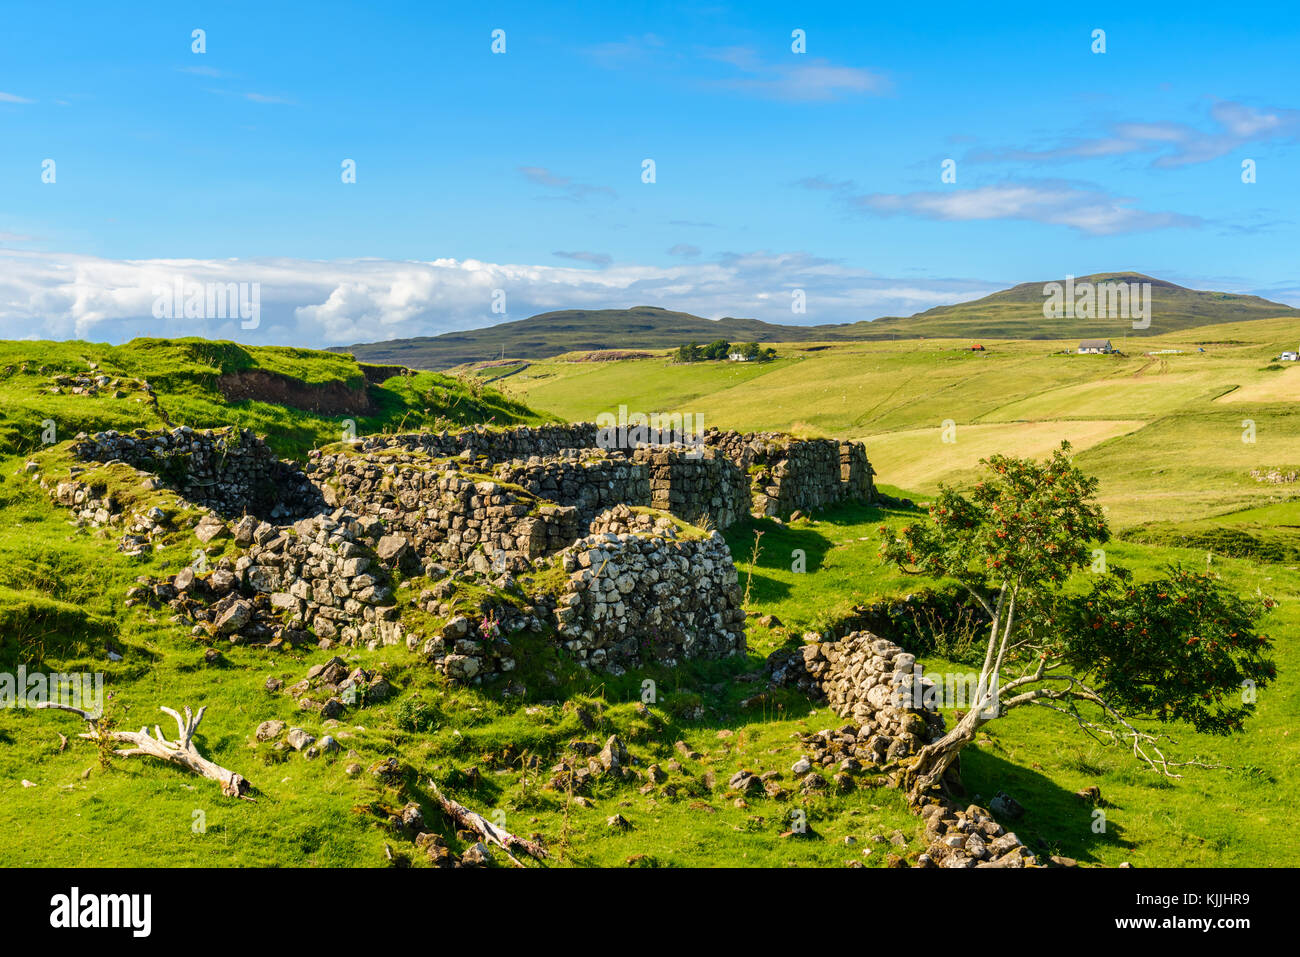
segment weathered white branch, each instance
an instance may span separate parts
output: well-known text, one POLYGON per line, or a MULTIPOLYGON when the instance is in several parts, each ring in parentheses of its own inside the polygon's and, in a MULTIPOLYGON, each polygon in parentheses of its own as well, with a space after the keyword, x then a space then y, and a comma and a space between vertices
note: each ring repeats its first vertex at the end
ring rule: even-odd
POLYGON ((184 718, 172 708, 163 707, 159 709, 175 719, 178 730, 177 741, 168 741, 156 724, 152 737, 145 726, 136 732, 112 731, 104 735, 96 724, 97 718, 80 709, 59 703, 45 702, 36 706, 74 712, 89 724, 91 730, 78 736, 93 741, 105 740, 133 745, 133 747, 115 749, 114 753, 121 757, 149 756, 178 765, 198 775, 218 782, 227 796, 248 799, 247 794, 252 785, 243 777, 208 760, 199 752, 192 740, 207 708, 202 706, 195 716, 188 706, 184 708, 184 718))
POLYGON ((478 833, 489 843, 499 846, 516 866, 523 867, 522 863, 511 853, 511 849, 516 848, 537 859, 543 859, 548 856, 547 851, 538 843, 518 837, 442 794, 434 782, 430 781, 431 794, 446 814, 461 827, 478 833))

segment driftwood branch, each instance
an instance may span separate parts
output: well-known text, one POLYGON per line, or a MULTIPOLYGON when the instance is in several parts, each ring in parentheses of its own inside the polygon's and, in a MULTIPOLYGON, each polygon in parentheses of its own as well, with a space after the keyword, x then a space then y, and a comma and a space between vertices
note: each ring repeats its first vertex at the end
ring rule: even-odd
POLYGON ((442 794, 435 784, 430 780, 431 794, 446 815, 462 828, 476 832, 488 842, 501 848, 516 866, 524 866, 510 851, 517 849, 537 859, 544 859, 549 855, 544 847, 536 842, 517 837, 478 814, 442 794))
POLYGON ((247 799, 251 784, 241 776, 206 759, 198 750, 193 741, 193 737, 207 708, 201 707, 196 716, 189 707, 184 707, 184 718, 171 708, 161 707, 161 711, 171 716, 177 722, 178 738, 174 741, 168 741, 159 726, 155 725, 152 737, 144 726, 138 732, 118 731, 102 732, 96 722, 98 718, 80 709, 59 703, 43 702, 37 706, 67 711, 78 715, 87 722, 91 730, 78 736, 93 741, 106 740, 128 744, 132 747, 114 749, 119 757, 149 756, 178 765, 193 773, 218 782, 227 796, 247 799))

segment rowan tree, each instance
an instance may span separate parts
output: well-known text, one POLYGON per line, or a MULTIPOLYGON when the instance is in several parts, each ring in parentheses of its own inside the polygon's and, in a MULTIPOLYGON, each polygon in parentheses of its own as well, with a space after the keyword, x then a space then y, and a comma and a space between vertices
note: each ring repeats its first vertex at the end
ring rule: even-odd
POLYGON ((906 771, 910 796, 917 801, 934 787, 981 726, 1013 709, 1033 704, 1067 714, 1086 732, 1108 743, 1126 742, 1140 760, 1176 778, 1158 742, 1163 737, 1135 726, 1136 719, 1186 723, 1198 731, 1219 734, 1238 732, 1254 710, 1254 693, 1275 677, 1268 637, 1256 632, 1257 622, 1274 603, 1260 594, 1244 597, 1232 593, 1217 576, 1171 567, 1152 581, 1137 582, 1130 572, 1096 559, 1093 551, 1110 539, 1109 529, 1095 497, 1098 483, 1071 463, 1069 443, 1063 443, 1045 462, 995 455, 980 461, 987 474, 967 493, 944 486, 929 507, 929 518, 891 531, 883 527, 882 558, 907 573, 957 581, 991 618, 984 658, 970 707, 944 736, 924 746, 906 771), (1081 585, 1077 573, 1086 568, 1096 576, 1081 585))

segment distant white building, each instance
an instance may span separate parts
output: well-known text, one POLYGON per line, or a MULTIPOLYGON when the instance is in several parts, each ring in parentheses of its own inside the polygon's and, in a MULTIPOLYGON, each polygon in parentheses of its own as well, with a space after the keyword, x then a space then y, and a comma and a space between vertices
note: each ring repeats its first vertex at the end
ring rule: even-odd
POLYGON ((1114 351, 1110 340, 1106 339, 1084 339, 1079 345, 1077 349, 1077 354, 1108 354, 1114 351))
POLYGON ((751 357, 739 352, 731 352, 728 356, 728 360, 735 362, 743 362, 750 361, 751 357))
POLYGON ((1288 352, 1282 352, 1279 361, 1300 361, 1300 353, 1287 351, 1288 352))

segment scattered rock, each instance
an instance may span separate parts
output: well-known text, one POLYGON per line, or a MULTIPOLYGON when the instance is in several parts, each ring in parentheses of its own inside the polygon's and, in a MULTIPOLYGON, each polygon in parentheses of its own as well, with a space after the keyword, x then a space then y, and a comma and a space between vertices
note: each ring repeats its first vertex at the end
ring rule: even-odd
POLYGON ((201 519, 195 528, 194 533, 200 542, 207 543, 220 538, 229 537, 230 533, 225 523, 215 516, 209 515, 201 519))
POLYGON ((276 720, 269 720, 261 723, 258 727, 255 734, 256 739, 261 742, 271 741, 279 738, 284 732, 286 725, 284 721, 276 720))
POLYGON ((1002 791, 998 791, 989 804, 989 810, 998 817, 1011 820, 1016 820, 1023 816, 1025 809, 1014 798, 1002 791))
POLYGON ((303 730, 298 728, 294 728, 289 731, 286 739, 289 745, 299 752, 312 745, 316 740, 314 736, 303 730))

